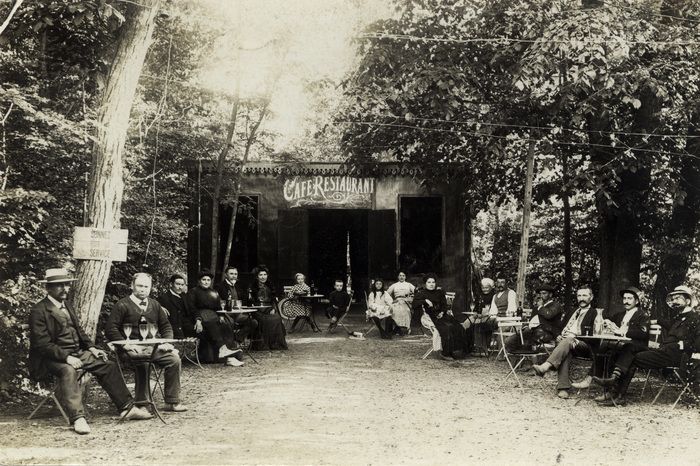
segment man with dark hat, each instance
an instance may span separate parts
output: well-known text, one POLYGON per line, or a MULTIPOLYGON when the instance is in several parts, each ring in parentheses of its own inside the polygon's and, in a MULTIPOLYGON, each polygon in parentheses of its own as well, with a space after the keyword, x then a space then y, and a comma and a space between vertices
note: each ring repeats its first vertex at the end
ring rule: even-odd
POLYGON ((549 342, 554 341, 561 331, 563 309, 561 305, 553 299, 554 293, 554 289, 551 285, 545 284, 541 284, 536 290, 542 303, 534 312, 528 328, 522 330, 522 334, 523 340, 521 345, 520 337, 517 333, 507 338, 505 343, 507 351, 514 351, 522 346, 526 347, 549 342))
POLYGON ((146 410, 139 408, 127 409, 133 401, 116 364, 108 360, 105 352, 97 348, 81 327, 77 317, 65 301, 74 280, 66 269, 47 269, 44 281, 47 291, 47 296, 33 307, 30 314, 30 371, 34 379, 41 380, 52 374, 57 380, 59 401, 65 410, 76 434, 88 434, 91 430, 85 418, 78 370, 86 371, 92 374, 110 397, 112 401, 125 419, 147 419, 152 416, 146 410))
MULTIPOLYGON (((617 360, 612 376, 608 378, 593 378, 593 381, 603 386, 615 387, 616 399, 604 401, 609 406, 620 404, 624 404, 626 391, 637 368, 650 369, 661 369, 667 367, 676 367, 680 365, 685 353, 690 354, 700 351, 700 314, 693 309, 696 304, 693 292, 687 286, 679 286, 667 295, 667 304, 677 313, 673 319, 658 319, 659 324, 666 330, 666 335, 659 349, 646 349, 642 348, 635 351, 629 347, 617 360)), ((634 336, 630 333, 633 327, 631 319, 626 335, 641 345, 641 333, 634 336)), ((630 292, 630 288, 622 292, 630 292)), ((646 326, 648 330, 648 319, 646 326)))

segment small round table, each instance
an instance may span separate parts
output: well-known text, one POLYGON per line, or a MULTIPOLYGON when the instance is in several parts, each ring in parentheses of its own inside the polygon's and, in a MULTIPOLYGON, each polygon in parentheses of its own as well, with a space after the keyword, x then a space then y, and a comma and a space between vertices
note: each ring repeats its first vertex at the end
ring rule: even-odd
POLYGON ((313 302, 317 302, 326 297, 322 294, 310 294, 308 295, 295 295, 292 297, 302 300, 306 300, 311 301, 309 305, 311 309, 310 311, 310 315, 306 318, 311 326, 314 332, 321 332, 321 331, 315 319, 315 314, 313 308, 313 302))
MULTIPOLYGON (((135 379, 134 399, 126 408, 128 414, 134 406, 149 406, 157 417, 164 423, 166 423, 154 403, 149 385, 152 366, 154 365, 154 357, 159 345, 166 343, 176 343, 181 341, 177 339, 159 338, 153 338, 141 340, 116 340, 110 342, 112 345, 122 347, 123 354, 127 355, 134 365, 135 379), (152 347, 151 353, 148 359, 144 361, 140 356, 136 357, 123 349, 127 345, 147 347, 152 347)), ((120 422, 127 417, 123 416, 118 422, 120 422)), ((117 361, 119 364, 119 355, 117 355, 117 361)))

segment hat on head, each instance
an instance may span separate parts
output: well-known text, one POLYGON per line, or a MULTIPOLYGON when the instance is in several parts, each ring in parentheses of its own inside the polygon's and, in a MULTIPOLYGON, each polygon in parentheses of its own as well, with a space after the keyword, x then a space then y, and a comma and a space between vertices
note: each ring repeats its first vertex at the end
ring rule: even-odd
POLYGON ((633 294, 638 301, 641 301, 642 293, 639 289, 633 286, 629 286, 631 287, 626 287, 622 289, 619 291, 619 295, 622 297, 625 293, 629 293, 633 294))
POLYGON ((548 284, 541 284, 540 286, 536 287, 536 289, 535 291, 539 293, 541 291, 549 291, 550 293, 554 293, 555 291, 554 287, 548 284))
POLYGON ((64 268, 53 268, 51 269, 47 269, 45 273, 45 277, 43 280, 39 280, 40 283, 50 284, 61 283, 66 283, 75 281, 68 270, 64 268))
POLYGON ((691 299, 691 307, 695 307, 698 304, 693 292, 689 287, 685 286, 676 286, 667 296, 667 300, 673 296, 678 295, 684 295, 691 299))
POLYGON ((214 278, 214 274, 210 271, 207 269, 203 269, 205 270, 201 270, 198 275, 198 279, 200 279, 204 277, 208 277, 212 279, 214 278))

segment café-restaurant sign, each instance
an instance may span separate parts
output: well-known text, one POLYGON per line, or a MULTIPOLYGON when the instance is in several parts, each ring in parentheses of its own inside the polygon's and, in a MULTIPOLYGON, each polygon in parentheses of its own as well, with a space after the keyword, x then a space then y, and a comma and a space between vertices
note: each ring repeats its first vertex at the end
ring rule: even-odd
POLYGON ((305 177, 301 176, 294 177, 285 181, 283 189, 284 198, 288 203, 290 208, 307 207, 342 208, 372 208, 375 191, 375 178, 361 178, 349 176, 324 176, 318 175, 305 177))

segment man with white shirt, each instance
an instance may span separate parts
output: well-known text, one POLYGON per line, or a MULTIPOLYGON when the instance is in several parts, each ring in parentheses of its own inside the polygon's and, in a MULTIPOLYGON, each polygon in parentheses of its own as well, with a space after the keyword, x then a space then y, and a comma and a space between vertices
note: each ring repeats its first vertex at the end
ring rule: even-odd
POLYGON ((557 345, 544 363, 540 365, 533 365, 536 375, 543 376, 548 370, 557 370, 558 374, 557 394, 561 398, 569 398, 569 391, 572 387, 569 375, 569 368, 572 357, 579 355, 591 355, 591 347, 585 342, 577 339, 586 327, 591 327, 597 311, 592 308, 593 293, 590 287, 586 286, 577 289, 577 296, 578 308, 571 313, 560 335, 556 337, 557 345))
MULTIPOLYGON (((131 324, 133 328, 138 328, 139 322, 142 316, 150 323, 157 325, 159 334, 163 338, 173 338, 173 330, 165 312, 160 304, 155 299, 149 299, 152 283, 151 276, 145 273, 137 273, 133 276, 132 285, 132 294, 118 301, 112 309, 105 325, 105 335, 110 341, 127 339, 123 329, 124 324, 131 324)), ((170 344, 166 343, 159 346, 155 355, 151 358, 152 346, 125 345, 121 348, 129 354, 130 359, 152 360, 154 364, 164 368, 164 398, 166 411, 180 412, 186 411, 187 407, 180 403, 180 385, 181 361, 178 351, 170 344)))
MULTIPOLYGON (((226 310, 231 311, 234 306, 236 301, 245 301, 245 292, 238 279, 239 275, 237 268, 228 266, 224 273, 224 280, 218 283, 215 288, 219 295, 220 299, 226 301, 226 310)), ((234 331, 234 338, 239 344, 254 334, 258 326, 258 322, 248 314, 237 314, 227 317, 231 319, 234 331)), ((238 352, 236 358, 242 353, 238 352)))
POLYGON ((93 375, 108 394, 125 419, 147 419, 151 417, 150 413, 140 408, 128 410, 127 407, 133 405, 133 398, 123 380, 115 363, 108 360, 105 352, 97 348, 81 327, 77 317, 65 301, 74 280, 65 268, 47 269, 44 282, 48 294, 31 309, 29 325, 30 331, 30 349, 29 360, 30 372, 33 378, 40 381, 51 375, 56 378, 58 386, 57 396, 71 423, 75 432, 79 434, 88 434, 91 430, 86 420, 82 400, 82 392, 78 381, 79 377, 78 370, 86 371, 93 375))
POLYGON ((498 328, 497 317, 515 316, 517 311, 517 296, 516 292, 508 287, 506 279, 497 275, 495 285, 495 291, 489 309, 489 316, 481 325, 481 330, 483 334, 484 341, 490 341, 492 333, 498 328))
POLYGON ((617 359, 612 376, 608 378, 594 378, 593 381, 603 386, 615 386, 617 398, 606 402, 608 406, 624 404, 626 391, 637 368, 650 369, 659 369, 667 367, 680 366, 684 353, 690 354, 700 351, 700 314, 693 309, 697 304, 692 290, 685 286, 677 286, 667 297, 667 304, 678 314, 672 319, 658 319, 659 324, 667 331, 660 348, 656 349, 638 351, 632 354, 624 353, 617 359))

